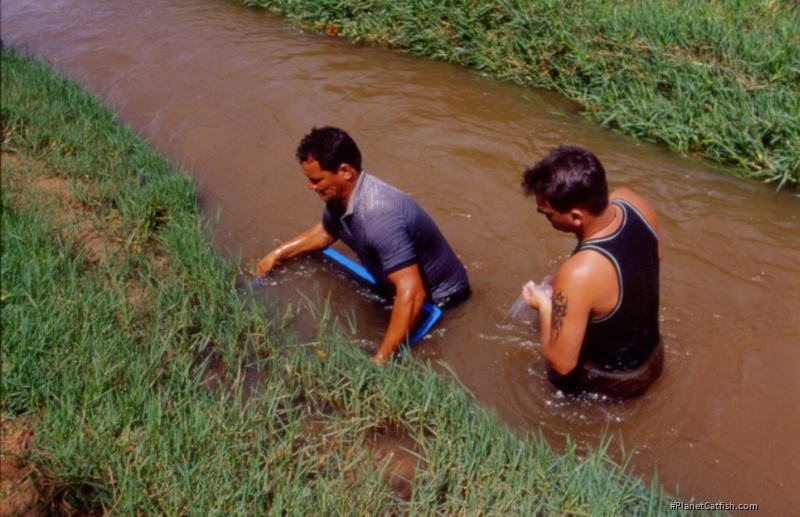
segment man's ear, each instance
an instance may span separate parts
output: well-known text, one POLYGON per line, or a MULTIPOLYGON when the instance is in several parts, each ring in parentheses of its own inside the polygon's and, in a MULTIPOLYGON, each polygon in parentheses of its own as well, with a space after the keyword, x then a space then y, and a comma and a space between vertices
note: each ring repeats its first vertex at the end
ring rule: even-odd
POLYGON ((573 226, 577 228, 582 227, 585 221, 585 216, 584 212, 576 208, 569 211, 570 218, 573 226))
POLYGON ((341 172, 346 180, 354 180, 357 176, 357 171, 353 167, 346 163, 340 165, 338 172, 341 172))

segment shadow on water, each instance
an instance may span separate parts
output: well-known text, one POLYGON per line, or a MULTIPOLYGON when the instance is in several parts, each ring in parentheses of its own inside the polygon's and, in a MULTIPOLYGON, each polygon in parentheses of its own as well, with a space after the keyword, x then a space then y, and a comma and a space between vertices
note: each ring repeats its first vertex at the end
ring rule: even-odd
MULTIPOLYGON (((366 169, 411 194, 431 214, 469 270, 474 295, 464 304, 445 314, 432 333, 412 349, 414 359, 447 364, 479 401, 516 429, 541 431, 556 447, 569 437, 579 444, 596 445, 605 431, 619 437, 633 453, 631 468, 646 476, 655 471, 669 491, 680 484, 680 497, 756 504, 771 513, 789 513, 800 506, 800 494, 790 488, 800 469, 800 459, 793 453, 800 430, 800 311, 800 198, 732 178, 708 164, 601 130, 577 116, 576 105, 553 95, 492 81, 455 67, 302 32, 275 17, 221 0, 130 0, 126 2, 18 0, 3 3, 2 30, 4 45, 31 50, 101 97, 127 123, 197 179, 203 210, 220 216, 214 239, 218 248, 248 269, 264 252, 319 220, 322 206, 308 193, 293 154, 298 141, 313 125, 336 124, 348 130, 360 144, 366 169), (572 237, 554 232, 519 190, 520 172, 553 147, 564 142, 579 143, 593 150, 603 162, 613 187, 626 185, 650 200, 659 215, 664 241, 661 323, 666 353, 664 374, 644 397, 622 405, 559 399, 545 378, 537 332, 506 317, 524 282, 550 275, 576 244, 572 237)), ((353 296, 354 285, 311 258, 293 261, 274 274, 259 293, 278 307, 330 300, 330 317, 368 353, 381 337, 388 317, 384 307, 365 295, 353 296)), ((317 339, 310 314, 301 310, 296 317, 300 342, 317 339)))

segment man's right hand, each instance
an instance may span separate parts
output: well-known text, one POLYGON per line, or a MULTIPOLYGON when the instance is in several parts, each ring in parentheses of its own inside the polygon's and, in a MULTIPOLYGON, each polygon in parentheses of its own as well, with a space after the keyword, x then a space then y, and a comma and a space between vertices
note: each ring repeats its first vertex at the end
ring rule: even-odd
POLYGON ((257 263, 256 268, 256 276, 261 277, 269 273, 272 269, 286 261, 302 253, 323 249, 333 244, 337 239, 326 232, 321 222, 319 222, 299 235, 290 240, 283 243, 268 254, 257 263))

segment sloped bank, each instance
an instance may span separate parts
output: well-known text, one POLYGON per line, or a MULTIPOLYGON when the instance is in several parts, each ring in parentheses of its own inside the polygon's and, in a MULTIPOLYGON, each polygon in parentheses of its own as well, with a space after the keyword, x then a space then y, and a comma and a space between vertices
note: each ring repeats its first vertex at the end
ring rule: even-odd
POLYGON ((302 26, 331 35, 343 35, 355 41, 376 44, 469 67, 487 75, 533 87, 554 90, 582 104, 585 115, 606 127, 648 141, 663 143, 678 152, 706 157, 733 168, 732 173, 788 188, 800 187, 800 123, 800 3, 780 0, 697 2, 690 0, 625 1, 481 0, 234 0, 240 3, 281 13, 302 26))

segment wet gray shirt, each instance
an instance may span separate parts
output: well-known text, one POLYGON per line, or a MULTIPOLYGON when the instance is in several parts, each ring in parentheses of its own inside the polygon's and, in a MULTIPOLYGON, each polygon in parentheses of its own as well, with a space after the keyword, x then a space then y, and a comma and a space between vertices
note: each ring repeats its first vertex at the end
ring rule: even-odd
POLYGON ((386 294, 394 294, 392 285, 387 278, 389 274, 413 264, 418 264, 428 297, 434 302, 463 294, 469 290, 467 272, 429 215, 407 194, 366 172, 361 172, 346 208, 330 202, 323 213, 323 226, 329 234, 341 240, 355 252, 361 262, 375 278, 386 294))

